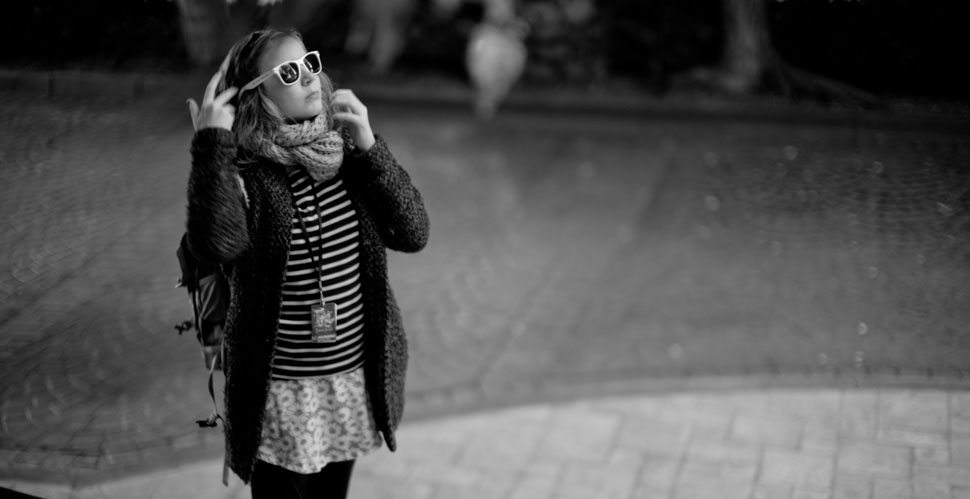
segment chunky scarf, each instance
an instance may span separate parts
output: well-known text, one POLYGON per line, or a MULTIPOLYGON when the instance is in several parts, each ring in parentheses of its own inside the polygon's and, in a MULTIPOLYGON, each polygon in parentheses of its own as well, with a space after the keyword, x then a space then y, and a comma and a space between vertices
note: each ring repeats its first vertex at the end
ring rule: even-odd
POLYGON ((327 114, 325 110, 314 119, 296 124, 285 124, 281 126, 273 142, 262 146, 259 154, 284 165, 299 165, 304 167, 312 178, 318 182, 330 179, 335 176, 343 160, 343 140, 338 132, 327 127, 327 114))

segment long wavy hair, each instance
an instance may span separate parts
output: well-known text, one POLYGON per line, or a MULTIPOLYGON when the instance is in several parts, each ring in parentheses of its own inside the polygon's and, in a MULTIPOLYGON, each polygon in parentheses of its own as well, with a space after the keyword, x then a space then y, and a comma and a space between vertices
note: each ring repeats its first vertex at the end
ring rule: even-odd
MULTIPOLYGON (((257 88, 235 96, 230 103, 235 106, 235 117, 232 130, 241 153, 239 160, 246 162, 255 161, 260 150, 272 143, 280 127, 286 120, 277 107, 264 92, 262 85, 257 88)), ((243 37, 232 46, 222 65, 223 76, 217 88, 217 95, 232 86, 240 89, 259 75, 259 60, 267 49, 274 46, 277 41, 288 36, 303 41, 302 36, 298 31, 291 29, 264 29, 255 31, 243 37)), ((321 96, 327 116, 328 128, 333 126, 331 107, 333 84, 325 72, 321 71, 318 75, 321 83, 321 96)))

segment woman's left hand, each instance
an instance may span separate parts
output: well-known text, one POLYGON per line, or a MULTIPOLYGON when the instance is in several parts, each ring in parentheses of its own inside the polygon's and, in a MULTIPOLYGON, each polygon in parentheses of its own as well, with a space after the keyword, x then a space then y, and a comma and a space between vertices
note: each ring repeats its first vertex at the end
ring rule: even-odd
POLYGON ((346 123, 350 128, 357 147, 363 152, 367 152, 374 144, 376 140, 370 125, 366 106, 348 89, 341 89, 333 92, 332 99, 333 119, 346 123))

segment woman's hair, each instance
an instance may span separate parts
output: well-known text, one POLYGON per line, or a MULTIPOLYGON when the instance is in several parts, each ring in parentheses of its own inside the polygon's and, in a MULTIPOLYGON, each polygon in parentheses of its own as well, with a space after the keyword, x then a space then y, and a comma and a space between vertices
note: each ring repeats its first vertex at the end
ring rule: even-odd
MULTIPOLYGON (((264 93, 261 86, 234 97, 231 102, 236 108, 232 130, 238 146, 245 152, 246 156, 255 155, 263 146, 271 144, 280 126, 284 123, 285 119, 276 106, 264 93)), ((265 51, 283 38, 291 37, 302 41, 302 37, 298 31, 290 29, 266 29, 255 31, 243 37, 232 46, 222 66, 223 76, 217 88, 217 95, 232 86, 239 89, 260 75, 259 62, 265 51)), ((326 73, 322 71, 317 75, 321 81, 321 95, 327 115, 328 126, 334 126, 330 111, 333 85, 326 73)), ((244 160, 253 159, 245 156, 244 160)))

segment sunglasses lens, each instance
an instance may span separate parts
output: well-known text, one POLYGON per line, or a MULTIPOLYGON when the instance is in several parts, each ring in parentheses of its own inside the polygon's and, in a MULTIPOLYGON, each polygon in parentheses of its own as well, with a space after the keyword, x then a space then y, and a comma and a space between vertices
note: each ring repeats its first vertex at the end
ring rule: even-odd
POLYGON ((294 83, 300 78, 300 72, 296 63, 290 62, 279 66, 279 75, 284 84, 289 85, 294 83))
POLYGON ((321 61, 318 53, 314 52, 310 52, 304 57, 303 62, 305 66, 311 73, 315 74, 320 72, 322 67, 321 61))

